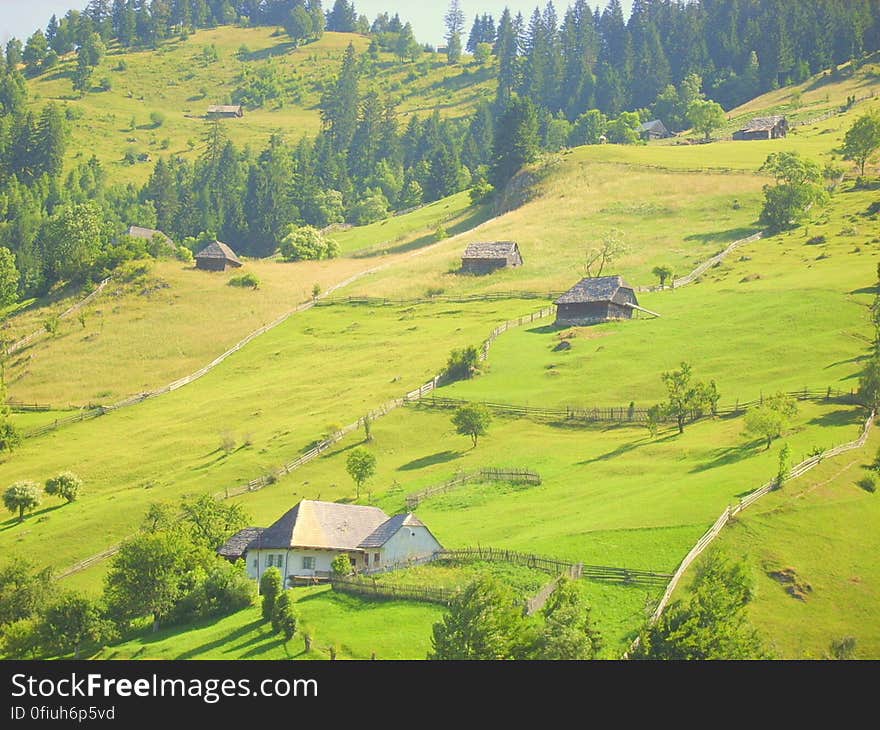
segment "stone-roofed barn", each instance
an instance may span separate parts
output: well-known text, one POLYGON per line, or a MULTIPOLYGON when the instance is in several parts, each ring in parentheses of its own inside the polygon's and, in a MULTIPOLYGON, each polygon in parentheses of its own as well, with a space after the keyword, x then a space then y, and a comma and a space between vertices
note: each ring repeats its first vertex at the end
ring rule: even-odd
POLYGON ((788 130, 788 123, 786 117, 779 115, 774 116, 753 118, 741 129, 733 133, 733 140, 758 140, 784 138, 788 130))
POLYGON ((309 500, 303 500, 267 528, 248 528, 237 533, 218 550, 219 554, 230 559, 244 557, 249 575, 257 580, 268 567, 278 567, 288 580, 299 577, 329 577, 333 559, 340 554, 347 554, 356 570, 387 568, 430 556, 443 548, 426 526, 411 513, 390 517, 380 508, 309 500), (243 551, 240 543, 251 535, 243 551))
POLYGON ((633 308, 639 306, 633 289, 619 276, 585 277, 568 291, 556 300, 557 309, 556 324, 561 326, 584 325, 616 319, 632 319, 633 308))
POLYGON ((639 137, 644 140, 659 139, 664 139, 673 136, 668 130, 661 120, 656 119, 641 124, 638 129, 639 137))
POLYGON ((239 118, 243 117, 243 107, 240 105, 213 105, 208 107, 207 114, 208 118, 228 118, 235 117, 239 118))
POLYGON ((223 271, 227 268, 237 268, 242 266, 242 262, 238 258, 234 251, 226 244, 218 241, 215 241, 201 250, 195 257, 197 268, 205 270, 223 271))
POLYGON ((461 271, 466 273, 479 274, 487 274, 501 268, 521 266, 523 262, 517 243, 512 241, 502 241, 498 242, 476 242, 468 245, 462 257, 461 264, 461 271))

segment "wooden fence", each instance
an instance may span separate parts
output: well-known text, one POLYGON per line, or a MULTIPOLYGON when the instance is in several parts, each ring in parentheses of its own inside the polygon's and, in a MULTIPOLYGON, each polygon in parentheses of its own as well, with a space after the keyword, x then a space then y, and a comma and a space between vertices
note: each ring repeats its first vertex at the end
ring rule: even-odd
POLYGON ((433 603, 447 605, 455 594, 455 591, 431 586, 422 586, 382 583, 371 579, 363 580, 348 577, 344 578, 334 576, 329 579, 333 591, 374 599, 397 600, 406 600, 433 603))
MULTIPOLYGON (((760 239, 764 236, 764 232, 760 231, 750 236, 732 242, 722 251, 699 264, 695 269, 685 276, 673 280, 671 287, 673 289, 682 287, 692 283, 705 273, 709 268, 722 261, 740 246, 760 239)), ((665 287, 661 288, 658 284, 657 286, 637 287, 637 291, 642 292, 649 292, 660 291, 665 287)))
POLYGON ((505 482, 520 484, 530 484, 537 485, 541 484, 541 476, 532 470, 494 467, 489 467, 457 475, 441 484, 433 485, 406 496, 406 505, 408 510, 415 510, 421 502, 433 496, 451 491, 465 484, 480 481, 505 482))
MULTIPOLYGON (((587 408, 571 406, 563 408, 547 408, 505 403, 482 402, 490 411, 503 415, 533 419, 540 422, 563 423, 578 423, 645 424, 648 419, 648 410, 634 405, 614 407, 591 407, 587 408)), ((804 389, 796 391, 791 391, 785 394, 797 400, 833 401, 838 403, 857 404, 856 393, 829 389, 804 389)), ((736 401, 735 405, 716 408, 714 412, 697 412, 690 415, 686 422, 693 422, 705 417, 716 416, 738 416, 755 407, 762 405, 764 401, 763 396, 749 401, 736 401)), ((433 395, 420 401, 418 405, 428 408, 453 409, 472 402, 467 400, 433 395)), ((661 422, 674 422, 674 416, 661 417, 661 422)))
MULTIPOLYGON (((65 319, 84 307, 100 295, 112 277, 107 277, 99 283, 95 290, 78 302, 72 305, 58 316, 59 319, 65 319)), ((41 328, 22 338, 6 346, 6 354, 11 355, 41 337, 48 334, 45 328, 41 328)))
POLYGON ((563 576, 559 575, 547 584, 534 596, 526 600, 523 612, 525 616, 531 616, 544 607, 550 596, 557 587, 563 576))
POLYGON ((435 303, 463 303, 487 301, 516 300, 553 300, 561 296, 562 292, 505 291, 507 292, 489 292, 481 294, 463 295, 442 295, 404 299, 395 299, 384 297, 352 296, 330 299, 324 299, 317 303, 319 307, 348 305, 353 306, 411 306, 435 303))
MULTIPOLYGON (((661 616, 683 575, 690 566, 718 535, 731 518, 737 515, 765 495, 781 486, 775 479, 755 490, 733 507, 727 506, 715 522, 690 550, 674 573, 650 618, 650 623, 655 623, 661 616)), ((828 450, 819 455, 815 455, 801 462, 792 468, 787 481, 801 476, 825 459, 833 457, 849 451, 863 447, 868 438, 875 414, 872 412, 865 422, 858 439, 828 450)), ((629 651, 637 647, 637 639, 629 651)))
POLYGON ((553 315, 556 311, 556 307, 552 305, 539 310, 540 311, 511 320, 495 328, 481 346, 480 351, 480 361, 484 361, 487 359, 490 347, 499 336, 510 329, 553 315))
POLYGON ((663 585, 671 578, 671 574, 658 572, 567 562, 552 558, 503 549, 479 546, 452 550, 445 550, 435 553, 435 561, 470 561, 503 562, 527 567, 554 575, 566 575, 573 579, 584 579, 621 584, 663 585))

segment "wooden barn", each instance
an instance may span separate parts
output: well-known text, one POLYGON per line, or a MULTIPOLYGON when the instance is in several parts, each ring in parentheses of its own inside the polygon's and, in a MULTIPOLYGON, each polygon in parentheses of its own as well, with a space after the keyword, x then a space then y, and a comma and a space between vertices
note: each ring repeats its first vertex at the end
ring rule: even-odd
POLYGON ((733 133, 733 139, 738 141, 749 140, 762 140, 783 138, 787 136, 788 124, 786 117, 779 115, 774 116, 755 118, 751 120, 742 128, 733 133))
POLYGON ((461 271, 465 273, 486 274, 501 268, 521 266, 523 262, 517 243, 512 241, 503 241, 499 242, 478 242, 469 244, 461 260, 461 271))
POLYGON ((604 276, 600 277, 585 278, 556 300, 557 309, 556 324, 560 326, 585 325, 617 319, 628 319, 632 318, 634 308, 638 308, 638 303, 633 289, 619 276, 604 276))
POLYGON ((242 266, 242 262, 238 258, 235 253, 227 244, 216 241, 203 248, 195 257, 197 269, 217 271, 223 271, 229 268, 237 268, 242 266))
POLYGON ((214 105, 208 107, 206 116, 209 118, 239 118, 243 117, 243 107, 240 105, 214 105))
POLYGON ((661 120, 655 119, 641 124, 638 130, 639 135, 642 140, 665 139, 673 136, 665 126, 661 120))

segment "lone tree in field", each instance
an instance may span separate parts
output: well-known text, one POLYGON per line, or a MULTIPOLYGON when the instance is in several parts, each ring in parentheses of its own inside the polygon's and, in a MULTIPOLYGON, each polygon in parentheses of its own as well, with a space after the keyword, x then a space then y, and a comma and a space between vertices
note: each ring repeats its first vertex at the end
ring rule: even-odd
POLYGON ((486 435, 491 419, 489 412, 485 405, 479 404, 468 404, 458 408, 452 418, 452 422, 455 427, 458 434, 472 437, 473 448, 476 448, 478 437, 486 435))
POLYGON ((680 433, 684 433, 684 426, 687 420, 702 416, 707 410, 714 413, 720 396, 714 382, 705 383, 692 380, 692 372, 691 367, 687 362, 682 362, 679 370, 663 373, 661 377, 667 389, 668 399, 652 408, 652 412, 656 421, 668 417, 675 419, 680 433))
POLYGON ((858 118, 846 133, 841 150, 844 159, 854 161, 859 167, 860 176, 864 176, 866 164, 874 153, 880 148, 880 113, 874 111, 858 118))
POLYGON ((82 488, 83 482, 77 475, 69 471, 65 471, 46 481, 44 492, 47 494, 60 497, 70 503, 76 500, 82 488))
POLYGON ((643 630, 633 658, 640 659, 693 660, 714 659, 731 660, 772 658, 746 615, 745 608, 753 596, 753 583, 744 562, 732 562, 714 549, 699 566, 688 598, 671 604, 657 622, 643 630))
POLYGON ((35 482, 29 481, 20 481, 13 484, 4 491, 3 498, 4 504, 9 511, 13 513, 18 513, 18 521, 23 522, 25 513, 34 510, 41 502, 41 495, 39 486, 35 482))
POLYGON ((347 458, 346 463, 346 470, 356 484, 356 496, 359 500, 361 487, 366 482, 375 475, 376 467, 376 457, 369 451, 362 447, 358 447, 351 452, 347 458))
POLYGON ((654 267, 652 271, 653 274, 658 277, 661 289, 664 288, 667 280, 671 280, 673 276, 673 271, 671 267, 664 265, 654 267))
POLYGON ((714 130, 719 128, 724 125, 726 119, 724 111, 719 103, 709 100, 703 100, 697 99, 690 104, 687 111, 687 117, 694 130, 704 134, 704 139, 708 142, 711 138, 711 134, 714 130))
POLYGON ((623 239, 623 233, 618 229, 612 228, 603 236, 601 244, 590 248, 586 251, 583 270, 587 277, 601 277, 605 267, 613 263, 627 252, 628 248, 623 239))
POLYGON ((749 410, 745 417, 745 430, 747 434, 759 437, 766 440, 766 449, 769 450, 773 439, 780 436, 798 411, 797 404, 794 398, 781 393, 764 399, 762 404, 749 410))
POLYGON ((798 225, 805 217, 811 206, 822 204, 827 200, 828 194, 822 185, 823 177, 822 171, 818 164, 810 160, 803 159, 798 152, 782 152, 769 154, 759 171, 770 172, 776 178, 776 184, 763 186, 765 200, 760 216, 760 221, 768 226, 770 232, 777 232, 798 225))

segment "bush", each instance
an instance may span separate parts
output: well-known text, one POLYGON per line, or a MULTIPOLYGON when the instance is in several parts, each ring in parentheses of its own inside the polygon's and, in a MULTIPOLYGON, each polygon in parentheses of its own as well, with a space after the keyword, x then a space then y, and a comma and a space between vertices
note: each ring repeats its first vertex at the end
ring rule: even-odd
POLYGON ((335 258, 338 254, 338 245, 334 240, 326 238, 319 230, 311 226, 292 227, 281 243, 280 252, 284 261, 317 260, 335 258))
POLYGON ((857 482, 858 486, 867 492, 872 493, 876 492, 876 477, 870 474, 864 476, 857 482))
POLYGON ((344 577, 350 575, 353 571, 351 561, 348 555, 344 553, 340 553, 333 560, 331 564, 332 575, 344 577))
POLYGON ((255 290, 260 286, 260 279, 253 273, 248 273, 232 277, 228 282, 228 285, 243 288, 251 288, 255 290))
POLYGON ((277 633, 282 633, 286 642, 291 640, 295 634, 297 625, 297 620, 293 610, 293 605, 288 591, 286 591, 281 594, 276 602, 271 621, 273 630, 277 633))
POLYGON ((152 111, 149 117, 152 124, 155 128, 161 127, 164 123, 166 118, 164 113, 157 111, 152 111))
POLYGON ((476 372, 479 359, 479 354, 476 347, 470 346, 465 348, 452 350, 449 356, 446 367, 443 372, 446 378, 450 380, 455 380, 468 379, 476 372))

